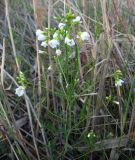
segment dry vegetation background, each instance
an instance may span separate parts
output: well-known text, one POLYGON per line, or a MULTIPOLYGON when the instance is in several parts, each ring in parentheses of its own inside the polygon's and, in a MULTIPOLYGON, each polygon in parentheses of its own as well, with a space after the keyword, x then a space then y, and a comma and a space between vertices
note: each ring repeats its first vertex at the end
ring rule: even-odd
MULTIPOLYGON (((134 124, 135 116, 135 26, 135 0, 32 0, 0 0, 0 89, 0 160, 84 160, 135 160, 135 142, 135 128, 134 124), (79 80, 75 87, 63 90, 62 86, 59 82, 59 73, 53 60, 52 51, 48 50, 46 54, 41 54, 37 53, 39 46, 35 35, 36 29, 57 26, 59 22, 53 17, 58 16, 64 13, 64 9, 80 16, 83 22, 79 27, 90 34, 91 42, 79 47, 78 64, 78 76, 79 80), (15 89, 18 85, 16 78, 20 70, 24 73, 29 83, 25 96, 20 98, 15 95, 15 89), (114 74, 117 70, 121 71, 124 83, 120 88, 115 86, 114 74), (50 65, 55 66, 50 73, 47 69, 50 65)), ((72 72, 72 59, 69 63, 72 72)))

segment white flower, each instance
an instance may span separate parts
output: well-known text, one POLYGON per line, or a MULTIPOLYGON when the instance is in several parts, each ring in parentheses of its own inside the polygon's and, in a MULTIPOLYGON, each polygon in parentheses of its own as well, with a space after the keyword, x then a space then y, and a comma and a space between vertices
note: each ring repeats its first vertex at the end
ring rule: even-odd
POLYGON ((51 71, 52 70, 52 66, 51 65, 48 67, 48 71, 51 71))
POLYGON ((44 52, 45 51, 39 50, 38 53, 43 54, 44 52))
POLYGON ((120 79, 115 82, 115 86, 118 87, 123 86, 121 85, 125 82, 121 79, 120 79))
POLYGON ((76 18, 71 21, 74 22, 82 22, 80 20, 82 19, 80 18, 82 17, 78 16, 76 18))
POLYGON ((42 34, 41 34, 37 37, 38 41, 44 41, 46 38, 46 36, 42 34))
POLYGON ((86 39, 86 41, 90 40, 90 36, 89 33, 85 32, 82 32, 81 35, 80 35, 82 40, 85 41, 86 39))
POLYGON ((37 29, 36 32, 36 36, 40 36, 38 35, 44 34, 42 33, 44 32, 39 29, 37 29))
POLYGON ((48 44, 49 44, 51 48, 55 48, 60 44, 58 40, 52 39, 54 40, 50 40, 48 44))
POLYGON ((61 50, 59 49, 56 50, 56 54, 57 56, 61 55, 61 50))
POLYGON ((42 46, 46 48, 48 45, 45 41, 41 43, 41 47, 42 46))
POLYGON ((15 94, 19 97, 23 96, 25 93, 25 87, 21 86, 19 86, 19 87, 15 89, 15 94))
POLYGON ((65 28, 65 23, 59 23, 58 28, 59 26, 59 29, 63 30, 64 26, 65 28))
POLYGON ((37 40, 38 39, 39 41, 43 41, 47 38, 46 37, 43 33, 45 33, 39 29, 36 31, 37 40))
POLYGON ((70 46, 74 46, 75 44, 74 40, 73 39, 69 39, 67 36, 65 39, 65 44, 69 45, 70 46))

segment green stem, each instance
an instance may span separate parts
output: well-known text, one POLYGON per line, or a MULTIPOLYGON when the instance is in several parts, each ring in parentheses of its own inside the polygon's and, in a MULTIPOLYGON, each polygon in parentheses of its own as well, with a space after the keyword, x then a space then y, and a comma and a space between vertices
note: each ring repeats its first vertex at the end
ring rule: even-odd
POLYGON ((68 83, 69 81, 69 72, 68 59, 69 59, 68 48, 67 44, 65 44, 65 48, 66 58, 66 68, 65 66, 66 73, 66 77, 68 83))
POLYGON ((74 76, 73 74, 74 78, 73 76, 74 84, 76 79, 77 79, 78 71, 78 47, 79 46, 75 45, 75 59, 74 66, 75 70, 74 71, 74 76))

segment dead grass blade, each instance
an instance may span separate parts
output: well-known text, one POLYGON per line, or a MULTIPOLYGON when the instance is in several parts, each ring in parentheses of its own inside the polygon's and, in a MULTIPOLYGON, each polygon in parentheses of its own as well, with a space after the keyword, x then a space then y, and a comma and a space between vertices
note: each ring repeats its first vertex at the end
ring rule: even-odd
POLYGON ((11 42, 13 51, 13 56, 14 56, 18 71, 20 71, 20 67, 17 59, 16 49, 13 36, 12 29, 10 21, 9 13, 8 4, 8 0, 5 0, 5 7, 6 17, 8 25, 8 26, 10 37, 11 42))
POLYGON ((4 72, 5 58, 5 39, 3 39, 3 45, 2 49, 3 49, 2 55, 2 59, 1 70, 1 83, 3 90, 4 88, 4 79, 5 75, 4 72))

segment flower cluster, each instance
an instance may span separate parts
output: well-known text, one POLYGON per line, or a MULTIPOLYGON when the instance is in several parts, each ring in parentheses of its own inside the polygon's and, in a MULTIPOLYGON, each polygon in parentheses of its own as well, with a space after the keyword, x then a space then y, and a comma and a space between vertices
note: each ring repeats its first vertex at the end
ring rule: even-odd
MULTIPOLYGON (((36 36, 39 42, 40 40, 41 42, 41 47, 47 48, 48 46, 55 50, 55 54, 58 56, 60 56, 62 52, 61 48, 59 47, 64 44, 63 43, 68 46, 71 47, 75 46, 76 42, 75 36, 78 40, 78 38, 82 41, 88 41, 90 40, 90 36, 88 32, 79 32, 78 31, 77 36, 72 35, 72 31, 73 27, 82 23, 81 21, 81 17, 79 16, 75 17, 72 13, 67 13, 65 17, 64 15, 61 19, 60 17, 60 22, 57 27, 52 29, 46 28, 45 31, 43 31, 39 29, 36 32, 36 36)), ((39 50, 39 53, 43 53, 45 51, 39 50)))
POLYGON ((28 82, 27 81, 23 72, 20 72, 18 77, 17 75, 17 80, 20 86, 18 86, 15 90, 15 94, 19 97, 23 96, 24 95, 26 91, 25 90, 28 82))
MULTIPOLYGON (((40 44, 43 49, 44 50, 39 50, 38 53, 43 54, 45 48, 50 47, 55 51, 56 56, 60 56, 62 54, 62 50, 63 46, 74 47, 77 42, 77 41, 79 42, 90 41, 90 37, 89 33, 85 31, 83 32, 78 32, 78 31, 75 27, 80 24, 82 23, 80 15, 75 17, 74 14, 73 14, 69 12, 64 17, 64 15, 59 18, 59 23, 56 28, 45 28, 45 30, 43 31, 39 29, 36 30, 36 35, 37 39, 40 43, 40 44), (74 33, 73 34, 73 29, 76 32, 74 33), (79 39, 79 41, 77 40, 79 39)), ((20 97, 24 95, 25 93, 27 82, 23 73, 21 72, 20 72, 18 77, 17 78, 19 85, 16 89, 14 93, 20 97)), ((48 66, 48 71, 50 71, 52 70, 52 66, 48 66)), ((70 58, 71 54, 69 57, 70 58)))
POLYGON ((116 70, 114 74, 113 75, 113 76, 115 80, 115 86, 117 87, 121 87, 123 85, 124 81, 123 79, 122 81, 122 74, 120 70, 116 70))
POLYGON ((15 94, 19 97, 23 96, 25 93, 25 87, 23 86, 18 86, 15 90, 15 94))
POLYGON ((121 85, 125 82, 121 79, 117 79, 119 80, 115 81, 115 86, 118 87, 123 86, 121 85))

